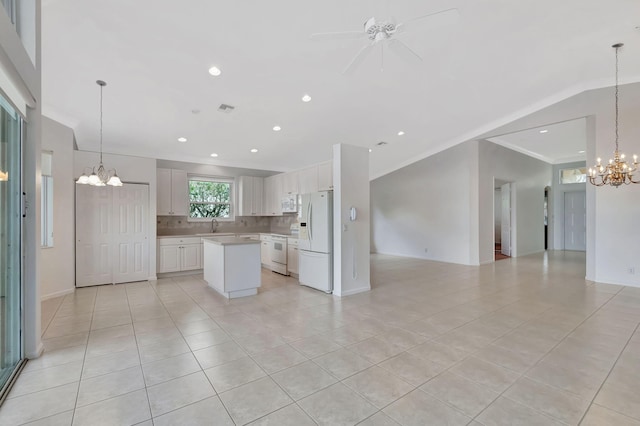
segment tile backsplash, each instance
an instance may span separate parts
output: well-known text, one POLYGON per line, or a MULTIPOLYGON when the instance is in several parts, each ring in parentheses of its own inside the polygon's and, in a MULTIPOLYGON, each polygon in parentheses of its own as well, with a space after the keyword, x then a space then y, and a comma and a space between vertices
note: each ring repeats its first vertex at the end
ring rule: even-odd
MULTIPOLYGON (((224 233, 257 233, 262 232, 266 233, 270 232, 275 233, 289 234, 289 228, 291 224, 297 222, 297 215, 291 214, 275 217, 260 217, 252 216, 242 217, 240 216, 236 217, 234 222, 218 222, 217 228, 215 232, 224 233)), ((157 236, 185 235, 205 233, 211 232, 212 228, 211 222, 189 222, 187 216, 157 216, 157 236)))

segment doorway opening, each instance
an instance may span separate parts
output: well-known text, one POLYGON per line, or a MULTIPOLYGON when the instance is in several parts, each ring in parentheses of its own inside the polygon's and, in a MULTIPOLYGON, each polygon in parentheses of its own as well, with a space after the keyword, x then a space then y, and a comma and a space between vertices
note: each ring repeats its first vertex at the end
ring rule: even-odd
POLYGON ((549 218, 548 214, 549 208, 549 198, 550 188, 548 185, 544 190, 544 250, 547 251, 549 246, 549 218))
POLYGON ((508 182, 494 179, 494 261, 510 258, 512 253, 511 224, 511 184, 508 182))

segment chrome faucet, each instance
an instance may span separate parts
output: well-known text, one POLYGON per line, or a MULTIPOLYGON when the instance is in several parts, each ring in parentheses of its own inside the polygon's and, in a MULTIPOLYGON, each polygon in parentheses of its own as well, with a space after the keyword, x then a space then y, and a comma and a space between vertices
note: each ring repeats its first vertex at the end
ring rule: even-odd
POLYGON ((211 232, 214 233, 216 232, 218 224, 218 222, 214 217, 211 222, 211 232))

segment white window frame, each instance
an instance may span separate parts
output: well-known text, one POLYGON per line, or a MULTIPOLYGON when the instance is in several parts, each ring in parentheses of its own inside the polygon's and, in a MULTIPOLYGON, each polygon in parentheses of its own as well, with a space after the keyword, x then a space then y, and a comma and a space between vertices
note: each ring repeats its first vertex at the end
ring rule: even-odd
MULTIPOLYGON (((559 175, 559 183, 562 185, 567 185, 582 184, 586 183, 587 179, 587 170, 586 166, 581 166, 583 167, 569 167, 561 169, 560 168, 559 175), (584 181, 580 182, 563 182, 563 172, 569 170, 580 170, 582 173, 583 169, 585 171, 581 174, 584 176, 584 181)), ((577 176, 579 175, 574 175, 577 176)))
POLYGON ((235 179, 228 177, 211 176, 195 174, 188 174, 187 179, 188 214, 187 219, 188 222, 210 222, 214 219, 218 222, 235 222, 235 213, 236 209, 235 202, 235 179), (191 204, 189 186, 189 181, 202 181, 222 183, 228 183, 230 186, 229 195, 230 193, 229 208, 229 218, 195 218, 190 216, 191 204))

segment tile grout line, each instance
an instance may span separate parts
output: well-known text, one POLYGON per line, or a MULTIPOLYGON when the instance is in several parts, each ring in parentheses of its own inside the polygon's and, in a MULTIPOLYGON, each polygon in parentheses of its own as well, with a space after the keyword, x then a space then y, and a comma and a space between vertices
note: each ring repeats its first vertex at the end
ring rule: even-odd
MULTIPOLYGON (((624 346, 616 358, 615 362, 614 362, 602 383, 600 385, 588 404, 587 408, 580 419, 578 425, 582 423, 587 413, 593 404, 599 393, 609 377, 615 368, 622 355, 632 339, 635 334, 640 327, 640 322, 634 329, 633 333, 631 333, 624 346)), ((627 414, 619 413, 628 417, 632 417, 625 415, 627 414)))
MULTIPOLYGON (((603 308, 617 294, 611 294, 608 300, 590 314, 582 321, 572 329, 559 341, 552 347, 536 362, 519 375, 519 377, 499 394, 499 395, 494 401, 501 397, 503 397, 513 401, 512 399, 504 395, 508 390, 512 388, 514 384, 522 378, 526 376, 527 373, 537 366, 556 348, 567 339, 567 337, 603 308)), ((565 422, 547 414, 537 409, 521 403, 517 401, 514 401, 517 403, 527 407, 548 418, 565 423, 565 422)), ((557 387, 531 379, 536 382, 549 386, 560 391, 566 391, 557 387)), ((475 420, 492 404, 489 404, 472 419, 475 420)))
MULTIPOLYGON (((140 349, 138 344, 136 332, 132 314, 131 310, 131 306, 129 298, 129 293, 126 283, 124 288, 130 317, 131 319, 131 325, 133 333, 134 340, 136 345, 136 349, 138 357, 140 372, 142 376, 142 380, 144 387, 146 398, 149 410, 149 420, 153 423, 153 414, 151 410, 151 406, 149 397, 147 384, 144 375, 144 370, 142 366, 142 360, 140 354, 140 349)), ((149 281, 147 279, 147 285, 149 285, 149 281)), ((136 390, 132 392, 136 392, 136 390)))
MULTIPOLYGON (((227 408, 223 402, 213 384, 210 380, 208 376, 204 371, 205 370, 195 355, 192 349, 188 344, 183 333, 177 325, 175 320, 167 308, 164 302, 154 287, 150 285, 151 288, 154 292, 157 298, 167 312, 172 322, 189 348, 190 353, 200 368, 200 372, 202 372, 213 390, 216 396, 227 413, 230 419, 235 423, 227 408)), ((171 281, 187 296, 197 305, 199 309, 202 309, 198 303, 186 292, 179 282, 175 281, 173 277, 170 277, 171 281)), ((195 401, 191 403, 162 414, 163 415, 170 413, 202 401, 208 398, 208 397, 198 401, 195 401)), ((220 326, 207 312, 203 310, 212 321, 219 327, 220 326)), ((152 423, 154 417, 152 412, 151 414, 152 423)), ((161 383, 165 383, 174 379, 170 379, 161 383)), ((146 388, 146 381, 143 376, 145 383, 145 390, 146 388)), ((187 376, 179 376, 183 378, 187 376)))
MULTIPOLYGON (((90 342, 91 332, 91 327, 93 323, 94 313, 95 315, 95 309, 98 297, 98 289, 96 289, 94 298, 93 303, 93 308, 91 312, 91 318, 90 322, 89 329, 85 346, 85 351, 83 359, 82 366, 80 370, 80 377, 78 383, 78 388, 76 392, 76 396, 74 404, 72 416, 71 421, 72 426, 75 419, 79 394, 80 386, 81 386, 84 367, 86 361, 88 348, 90 342)), ((74 293, 75 296, 75 290, 74 293)))

